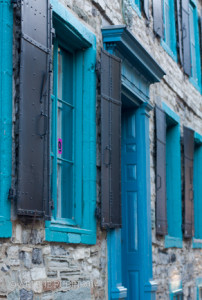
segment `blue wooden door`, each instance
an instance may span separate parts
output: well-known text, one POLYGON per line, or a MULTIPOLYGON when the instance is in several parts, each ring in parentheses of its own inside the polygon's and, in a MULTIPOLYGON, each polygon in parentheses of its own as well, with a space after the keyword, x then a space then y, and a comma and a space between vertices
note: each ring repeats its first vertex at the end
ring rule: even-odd
POLYGON ((122 224, 123 222, 122 231, 122 268, 123 284, 128 288, 128 295, 127 299, 132 300, 141 300, 140 283, 140 273, 141 261, 139 240, 140 236, 140 231, 138 227, 138 211, 139 209, 138 204, 139 198, 138 200, 137 177, 138 176, 137 169, 137 148, 136 119, 136 110, 130 108, 122 111, 122 172, 122 224))

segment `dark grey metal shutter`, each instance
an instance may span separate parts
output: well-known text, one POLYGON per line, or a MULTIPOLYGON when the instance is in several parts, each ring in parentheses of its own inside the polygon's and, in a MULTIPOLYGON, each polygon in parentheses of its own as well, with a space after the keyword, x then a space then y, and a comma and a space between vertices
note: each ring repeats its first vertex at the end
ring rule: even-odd
POLYGON ((111 55, 102 49, 101 54, 101 224, 102 228, 115 228, 121 226, 121 59, 111 55))
POLYGON ((194 236, 194 225, 193 206, 193 169, 194 147, 194 131, 186 127, 184 127, 184 237, 189 238, 193 236, 194 236))
POLYGON ((178 30, 177 35, 177 43, 179 59, 181 65, 183 65, 183 61, 182 46, 182 20, 181 11, 182 13, 181 4, 181 0, 176 0, 176 6, 177 22, 177 26, 178 30))
POLYGON ((165 112, 161 110, 158 106, 155 107, 156 125, 156 233, 160 235, 164 235, 167 234, 167 220, 166 197, 166 117, 165 112))
POLYGON ((200 42, 200 51, 201 65, 201 71, 202 69, 202 8, 201 10, 201 14, 199 20, 199 28, 200 42))
POLYGON ((22 33, 21 38, 20 78, 19 124, 19 138, 18 161, 18 175, 17 198, 17 212, 20 215, 37 216, 44 216, 48 217, 49 213, 49 119, 49 106, 50 84, 50 72, 49 72, 51 48, 51 14, 50 5, 48 0, 25 0, 21 2, 21 29, 22 33))
POLYGON ((163 15, 163 11, 162 0, 153 0, 153 13, 154 31, 155 33, 162 38, 164 37, 164 32, 163 15))
POLYGON ((149 18, 149 0, 144 0, 143 3, 144 12, 147 19, 149 20, 150 16, 149 18))
POLYGON ((183 64, 184 72, 188 75, 190 76, 191 74, 191 58, 190 39, 189 18, 189 0, 183 0, 181 1, 182 17, 182 34, 183 52, 183 64))

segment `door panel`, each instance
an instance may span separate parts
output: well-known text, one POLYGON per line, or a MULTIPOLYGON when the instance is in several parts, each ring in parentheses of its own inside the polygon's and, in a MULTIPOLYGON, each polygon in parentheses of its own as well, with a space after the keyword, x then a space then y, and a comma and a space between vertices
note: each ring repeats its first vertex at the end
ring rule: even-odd
POLYGON ((137 176, 138 176, 137 163, 137 149, 136 126, 136 110, 130 108, 130 110, 122 110, 122 145, 121 149, 122 167, 122 220, 123 224, 122 231, 122 261, 123 283, 128 289, 128 295, 127 299, 132 300, 139 300, 140 269, 141 261, 140 263, 139 242, 138 213, 139 208, 138 203, 137 176))

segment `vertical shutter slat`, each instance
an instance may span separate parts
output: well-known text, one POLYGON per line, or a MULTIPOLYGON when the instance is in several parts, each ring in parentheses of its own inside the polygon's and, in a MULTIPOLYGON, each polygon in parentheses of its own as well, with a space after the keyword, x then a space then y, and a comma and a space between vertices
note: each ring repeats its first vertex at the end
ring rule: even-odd
POLYGON ((194 234, 194 225, 193 206, 193 169, 194 147, 194 131, 186 127, 184 127, 184 237, 189 238, 190 238, 195 235, 194 234))
POLYGON ((184 72, 188 75, 190 76, 191 74, 191 58, 190 39, 189 18, 189 0, 182 0, 181 2, 181 6, 182 24, 182 35, 183 53, 183 64, 184 72))
POLYGON ((20 77, 19 125, 19 139, 18 162, 18 175, 17 198, 17 211, 19 215, 38 216, 49 216, 49 106, 50 84, 50 75, 49 68, 50 64, 51 42, 51 14, 49 1, 33 0, 24 0, 21 4, 21 28, 22 32, 21 37, 20 77))
POLYGON ((179 60, 181 65, 183 65, 183 61, 182 46, 182 21, 181 10, 182 12, 181 7, 181 0, 177 0, 176 3, 177 22, 178 31, 177 38, 178 36, 177 46, 178 44, 179 60))
POLYGON ((150 19, 149 12, 149 0, 144 0, 143 6, 145 15, 148 20, 150 19))
POLYGON ((121 147, 121 59, 111 55, 102 49, 101 54, 101 226, 104 228, 115 228, 121 226, 121 155, 120 151, 121 147))
POLYGON ((161 110, 158 106, 155 107, 156 125, 156 233, 160 235, 164 235, 167 234, 167 221, 166 198, 166 117, 165 112, 161 110))
POLYGON ((154 27, 154 31, 156 34, 157 35, 162 38, 164 37, 164 32, 163 15, 163 11, 162 0, 153 0, 153 17, 154 27))

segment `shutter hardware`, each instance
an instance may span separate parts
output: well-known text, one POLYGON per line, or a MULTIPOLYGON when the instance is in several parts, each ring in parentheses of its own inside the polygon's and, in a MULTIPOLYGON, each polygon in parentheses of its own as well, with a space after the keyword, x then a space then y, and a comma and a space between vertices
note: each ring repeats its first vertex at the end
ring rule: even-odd
POLYGON ((95 209, 95 216, 99 221, 101 218, 101 209, 102 208, 98 207, 95 209))
POLYGON ((8 196, 8 200, 11 200, 16 201, 17 199, 15 192, 11 187, 9 190, 8 196))

